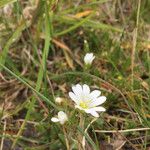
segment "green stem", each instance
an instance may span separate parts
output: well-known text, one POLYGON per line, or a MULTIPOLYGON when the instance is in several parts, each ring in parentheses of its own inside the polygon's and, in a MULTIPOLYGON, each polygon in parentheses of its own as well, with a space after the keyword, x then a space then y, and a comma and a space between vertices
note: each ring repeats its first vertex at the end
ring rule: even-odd
MULTIPOLYGON (((78 149, 81 150, 85 149, 84 146, 83 144, 82 146, 83 135, 80 131, 78 137, 79 144, 78 145, 78 149)), ((84 131, 84 123, 85 119, 83 114, 82 113, 81 111, 80 113, 80 120, 79 124, 80 128, 84 131)))

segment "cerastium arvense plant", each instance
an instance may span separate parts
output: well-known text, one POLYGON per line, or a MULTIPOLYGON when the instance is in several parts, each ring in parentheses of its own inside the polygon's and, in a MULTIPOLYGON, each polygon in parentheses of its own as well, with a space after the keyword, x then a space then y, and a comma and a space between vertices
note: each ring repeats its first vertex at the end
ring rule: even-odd
MULTIPOLYGON (((103 104, 106 100, 106 98, 105 96, 101 96, 101 91, 99 90, 95 90, 91 91, 89 86, 86 84, 77 84, 72 86, 72 91, 69 92, 69 96, 70 98, 74 103, 74 107, 78 109, 80 114, 80 120, 79 125, 84 132, 84 121, 85 119, 83 114, 84 112, 91 115, 95 118, 97 118, 99 117, 99 113, 97 112, 104 112, 106 109, 103 107, 99 105, 103 104)), ((66 136, 65 123, 70 120, 69 119, 68 115, 64 112, 63 111, 59 111, 57 117, 52 117, 51 120, 53 122, 59 122, 62 126, 64 133, 65 137, 66 136)), ((93 54, 94 53, 87 53, 84 58, 84 60, 85 68, 88 69, 90 68, 95 57, 93 54)), ((81 149, 85 149, 85 137, 80 133, 79 132, 78 140, 83 141, 79 144, 78 148, 81 149)), ((70 149, 68 140, 66 137, 66 146, 68 150, 70 149)), ((60 102, 60 97, 57 97, 56 100, 56 104, 59 99, 60 102)), ((59 102, 58 104, 60 104, 59 102)))

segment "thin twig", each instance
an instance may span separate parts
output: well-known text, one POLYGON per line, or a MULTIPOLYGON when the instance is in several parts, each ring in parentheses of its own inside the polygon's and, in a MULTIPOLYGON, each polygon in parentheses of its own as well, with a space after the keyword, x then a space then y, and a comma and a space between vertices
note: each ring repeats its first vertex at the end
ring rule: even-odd
POLYGON ((132 80, 132 89, 133 91, 134 81, 134 69, 135 55, 136 48, 137 42, 138 29, 139 23, 140 8, 141 6, 141 0, 139 0, 138 3, 137 15, 136 20, 136 24, 135 28, 133 32, 133 45, 131 57, 131 66, 132 80))
MULTIPOLYGON (((92 124, 98 119, 96 118, 94 118, 88 125, 85 130, 84 133, 87 133, 87 131, 92 124)), ((85 136, 83 136, 82 143, 82 145, 84 149, 85 150, 85 136)))
POLYGON ((95 130, 95 132, 102 133, 119 133, 117 132, 121 133, 132 132, 139 131, 143 131, 150 130, 150 128, 139 128, 137 129, 133 129, 119 130, 108 130, 110 131, 102 130, 95 130))
POLYGON ((68 140, 66 131, 64 126, 63 125, 63 130, 65 138, 66 146, 67 150, 70 150, 69 141, 68 140))

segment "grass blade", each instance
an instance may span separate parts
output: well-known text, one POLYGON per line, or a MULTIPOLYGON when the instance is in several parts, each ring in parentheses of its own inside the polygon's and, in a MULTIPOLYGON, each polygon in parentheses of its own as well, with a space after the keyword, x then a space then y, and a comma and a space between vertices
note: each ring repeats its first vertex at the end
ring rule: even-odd
POLYGON ((19 76, 17 75, 8 68, 2 64, 0 62, 0 66, 7 72, 17 79, 22 83, 25 85, 34 92, 44 101, 48 104, 55 108, 57 110, 59 110, 57 106, 42 94, 32 87, 32 86, 19 76))
MULTIPOLYGON (((5 45, 3 50, 0 56, 0 64, 3 64, 4 65, 7 58, 7 55, 10 47, 12 43, 15 43, 13 42, 21 36, 21 32, 26 28, 26 24, 24 23, 22 23, 16 30, 11 37, 7 42, 6 45, 5 45)), ((0 66, 0 71, 2 69, 0 66)))
POLYGON ((0 3, 0 8, 6 5, 17 1, 18 0, 1 0, 0 3))
MULTIPOLYGON (((45 35, 46 33, 45 44, 44 49, 42 57, 42 63, 41 63, 38 75, 38 77, 35 90, 38 92, 39 92, 42 84, 43 78, 46 78, 46 62, 48 55, 50 43, 49 40, 50 42, 50 33, 49 20, 48 7, 47 9, 48 5, 47 7, 45 2, 46 17, 45 22, 45 33, 46 31, 45 35)), ((28 119, 29 121, 32 110, 34 107, 36 101, 36 97, 33 97, 29 106, 29 108, 26 115, 25 119, 21 126, 20 130, 18 131, 17 136, 12 145, 12 149, 14 148, 17 142, 23 131, 27 121, 28 119)))

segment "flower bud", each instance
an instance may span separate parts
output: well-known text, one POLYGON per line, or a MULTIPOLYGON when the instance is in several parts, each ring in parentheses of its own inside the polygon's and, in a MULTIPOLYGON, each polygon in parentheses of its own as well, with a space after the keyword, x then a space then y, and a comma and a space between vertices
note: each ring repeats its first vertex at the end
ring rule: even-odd
POLYGON ((87 53, 84 57, 84 63, 87 65, 91 65, 95 57, 93 54, 94 53, 87 53))

